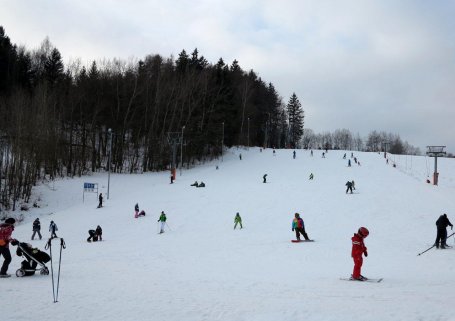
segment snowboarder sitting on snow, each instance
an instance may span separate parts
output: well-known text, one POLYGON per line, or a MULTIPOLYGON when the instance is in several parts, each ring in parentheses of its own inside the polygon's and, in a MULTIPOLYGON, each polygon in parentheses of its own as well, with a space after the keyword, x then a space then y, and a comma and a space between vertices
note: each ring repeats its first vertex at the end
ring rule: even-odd
POLYGON ((234 228, 235 230, 238 223, 240 225, 240 229, 244 228, 243 227, 242 224, 242 220, 238 212, 237 211, 234 221, 235 223, 234 228))
POLYGON ((437 230, 437 235, 435 243, 437 249, 438 247, 439 249, 439 240, 441 244, 440 248, 444 250, 447 246, 446 242, 447 236, 447 229, 446 231, 447 226, 451 226, 452 231, 453 230, 453 226, 452 224, 447 217, 447 214, 444 214, 440 216, 436 222, 437 230))
POLYGON ((352 250, 351 255, 354 261, 354 267, 352 277, 352 279, 363 281, 367 279, 361 275, 361 268, 363 263, 363 259, 362 255, 368 256, 367 249, 363 241, 369 234, 368 229, 364 227, 360 227, 357 234, 356 232, 352 238, 351 237, 352 243, 352 250))
POLYGON ((198 187, 198 183, 196 180, 194 183, 189 186, 193 186, 198 187))
POLYGON ((164 227, 166 223, 167 217, 166 219, 166 215, 163 210, 157 222, 161 222, 160 230, 160 234, 164 233, 164 227))
POLYGON ((96 229, 97 230, 89 230, 88 232, 90 236, 87 238, 87 242, 92 242, 102 241, 102 230, 100 226, 98 225, 96 229))
POLYGON ((196 187, 205 187, 205 183, 201 181, 201 183, 196 187))
POLYGON ((303 219, 301 218, 300 217, 299 213, 295 213, 295 217, 292 222, 292 231, 296 230, 295 231, 297 240, 300 241, 300 234, 302 234, 305 240, 309 240, 309 238, 305 230, 304 223, 303 219))
POLYGON ((51 232, 51 238, 57 238, 56 231, 58 231, 57 225, 53 222, 55 221, 51 221, 50 224, 49 228, 49 232, 51 232))
POLYGON ((41 241, 42 237, 42 236, 40 232, 41 227, 40 224, 39 218, 36 218, 34 222, 33 223, 33 229, 32 227, 33 233, 31 239, 34 240, 35 234, 38 233, 39 238, 41 241))
POLYGON ((313 173, 310 173, 309 180, 313 180, 314 178, 314 177, 313 173))
POLYGON ((346 193, 348 193, 349 189, 351 194, 353 193, 353 188, 352 183, 353 182, 349 181, 344 185, 347 186, 346 193))
POLYGON ((139 214, 139 208, 138 203, 136 203, 134 208, 135 214, 135 216, 133 217, 137 218, 139 214))
POLYGON ((263 177, 263 183, 266 183, 266 180, 267 174, 264 174, 263 177))

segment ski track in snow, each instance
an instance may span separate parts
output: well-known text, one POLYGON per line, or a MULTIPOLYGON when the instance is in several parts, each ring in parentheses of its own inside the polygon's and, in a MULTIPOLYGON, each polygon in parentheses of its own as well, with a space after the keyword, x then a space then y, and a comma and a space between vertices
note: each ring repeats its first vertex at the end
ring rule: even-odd
MULTIPOLYGON (((41 208, 32 208, 12 236, 44 250, 45 240, 30 241, 33 219, 40 217, 43 237, 48 237, 49 220, 55 220, 67 246, 63 254, 58 304, 52 301, 51 276, 15 278, 14 274, 22 259, 15 255, 16 247, 12 247, 11 278, 0 280, 0 320, 101 320, 231 321, 364 320, 454 320, 455 250, 431 250, 421 256, 416 255, 433 244, 436 230, 434 221, 444 212, 455 224, 455 160, 439 158, 440 185, 436 187, 425 183, 429 168, 433 170, 433 159, 415 156, 390 156, 398 166, 387 165, 382 154, 353 152, 363 166, 347 167, 347 160, 341 159, 345 151, 329 151, 324 160, 316 149, 312 158, 309 151, 297 150, 297 158, 292 160, 292 150, 277 150, 275 158, 269 148, 260 153, 258 148, 242 149, 232 148, 224 156, 224 161, 219 160, 187 170, 170 185, 168 172, 126 175, 111 174, 110 199, 106 201, 107 173, 43 184, 34 189, 35 198, 40 197, 41 208), (361 226, 369 227, 370 235, 365 241, 369 255, 364 261, 362 274, 372 278, 383 277, 382 283, 342 282, 339 277, 349 277, 353 266, 350 256, 352 235, 361 226), (290 230, 294 212, 299 212, 304 220, 307 233, 316 242, 297 244, 289 242, 296 235, 290 230), (83 182, 98 182, 105 199, 105 208, 97 209, 97 194, 86 194, 82 203, 83 182), (88 231, 100 224, 103 229, 103 242, 87 243, 88 231), (159 236, 157 220, 162 209, 167 213, 169 228, 159 236), (135 202, 148 213, 144 218, 133 219, 135 202), (235 212, 240 212, 244 229, 233 230, 235 212), (347 180, 355 180, 355 194, 345 194, 347 180), (196 180, 206 182, 206 188, 189 187, 196 180), (266 185, 262 183, 262 175, 268 173, 266 185), (311 172, 315 180, 307 180, 311 172)), ((53 251, 58 252, 55 241, 53 251)))

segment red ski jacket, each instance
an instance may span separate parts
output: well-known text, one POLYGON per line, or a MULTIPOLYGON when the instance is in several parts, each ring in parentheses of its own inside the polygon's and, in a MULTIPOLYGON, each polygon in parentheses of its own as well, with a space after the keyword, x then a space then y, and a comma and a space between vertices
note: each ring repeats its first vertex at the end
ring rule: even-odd
POLYGON ((358 257, 362 257, 362 254, 366 254, 364 255, 367 256, 367 249, 365 245, 364 246, 363 237, 357 233, 356 232, 352 238, 352 250, 351 255, 353 258, 358 257))
POLYGON ((0 246, 7 247, 8 247, 9 241, 12 239, 11 236, 14 229, 14 226, 10 224, 4 223, 5 224, 0 224, 0 246))

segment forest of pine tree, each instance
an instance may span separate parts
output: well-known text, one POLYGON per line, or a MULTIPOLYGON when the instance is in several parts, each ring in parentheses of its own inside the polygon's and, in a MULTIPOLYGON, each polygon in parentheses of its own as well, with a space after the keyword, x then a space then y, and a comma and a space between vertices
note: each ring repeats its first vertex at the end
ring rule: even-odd
POLYGON ((172 156, 168 135, 183 133, 183 163, 176 166, 189 166, 220 156, 222 146, 244 145, 284 147, 287 131, 287 118, 284 104, 272 83, 266 83, 252 70, 244 72, 236 59, 229 65, 221 58, 214 64, 207 61, 195 48, 190 55, 183 49, 177 58, 151 55, 137 61, 107 60, 84 66, 77 61, 65 66, 60 52, 46 38, 38 49, 32 50, 14 45, 5 32, 4 28, 0 27, 0 167, 1 174, 0 203, 3 209, 15 209, 19 200, 29 201, 32 187, 37 181, 84 174, 107 169, 109 146, 112 146, 111 171, 127 173, 164 170, 169 168, 172 156))

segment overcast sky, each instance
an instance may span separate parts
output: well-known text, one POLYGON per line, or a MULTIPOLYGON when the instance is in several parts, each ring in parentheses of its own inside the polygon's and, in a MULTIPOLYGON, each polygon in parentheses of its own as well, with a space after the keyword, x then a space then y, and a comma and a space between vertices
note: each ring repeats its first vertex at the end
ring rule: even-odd
POLYGON ((80 57, 84 63, 103 58, 144 58, 147 54, 176 55, 183 49, 190 53, 195 47, 210 63, 216 63, 221 56, 229 65, 235 58, 245 71, 252 69, 266 82, 272 82, 286 103, 293 92, 297 94, 305 112, 305 127, 320 132, 344 128, 365 137, 371 130, 382 130, 400 135, 402 139, 425 151, 427 145, 447 145, 447 152, 455 152, 455 1, 403 0, 310 0, 237 0, 223 1, 213 0, 173 1, 141 0, 0 0, 0 22, 13 42, 31 49, 36 49, 47 35, 66 61, 80 57))

